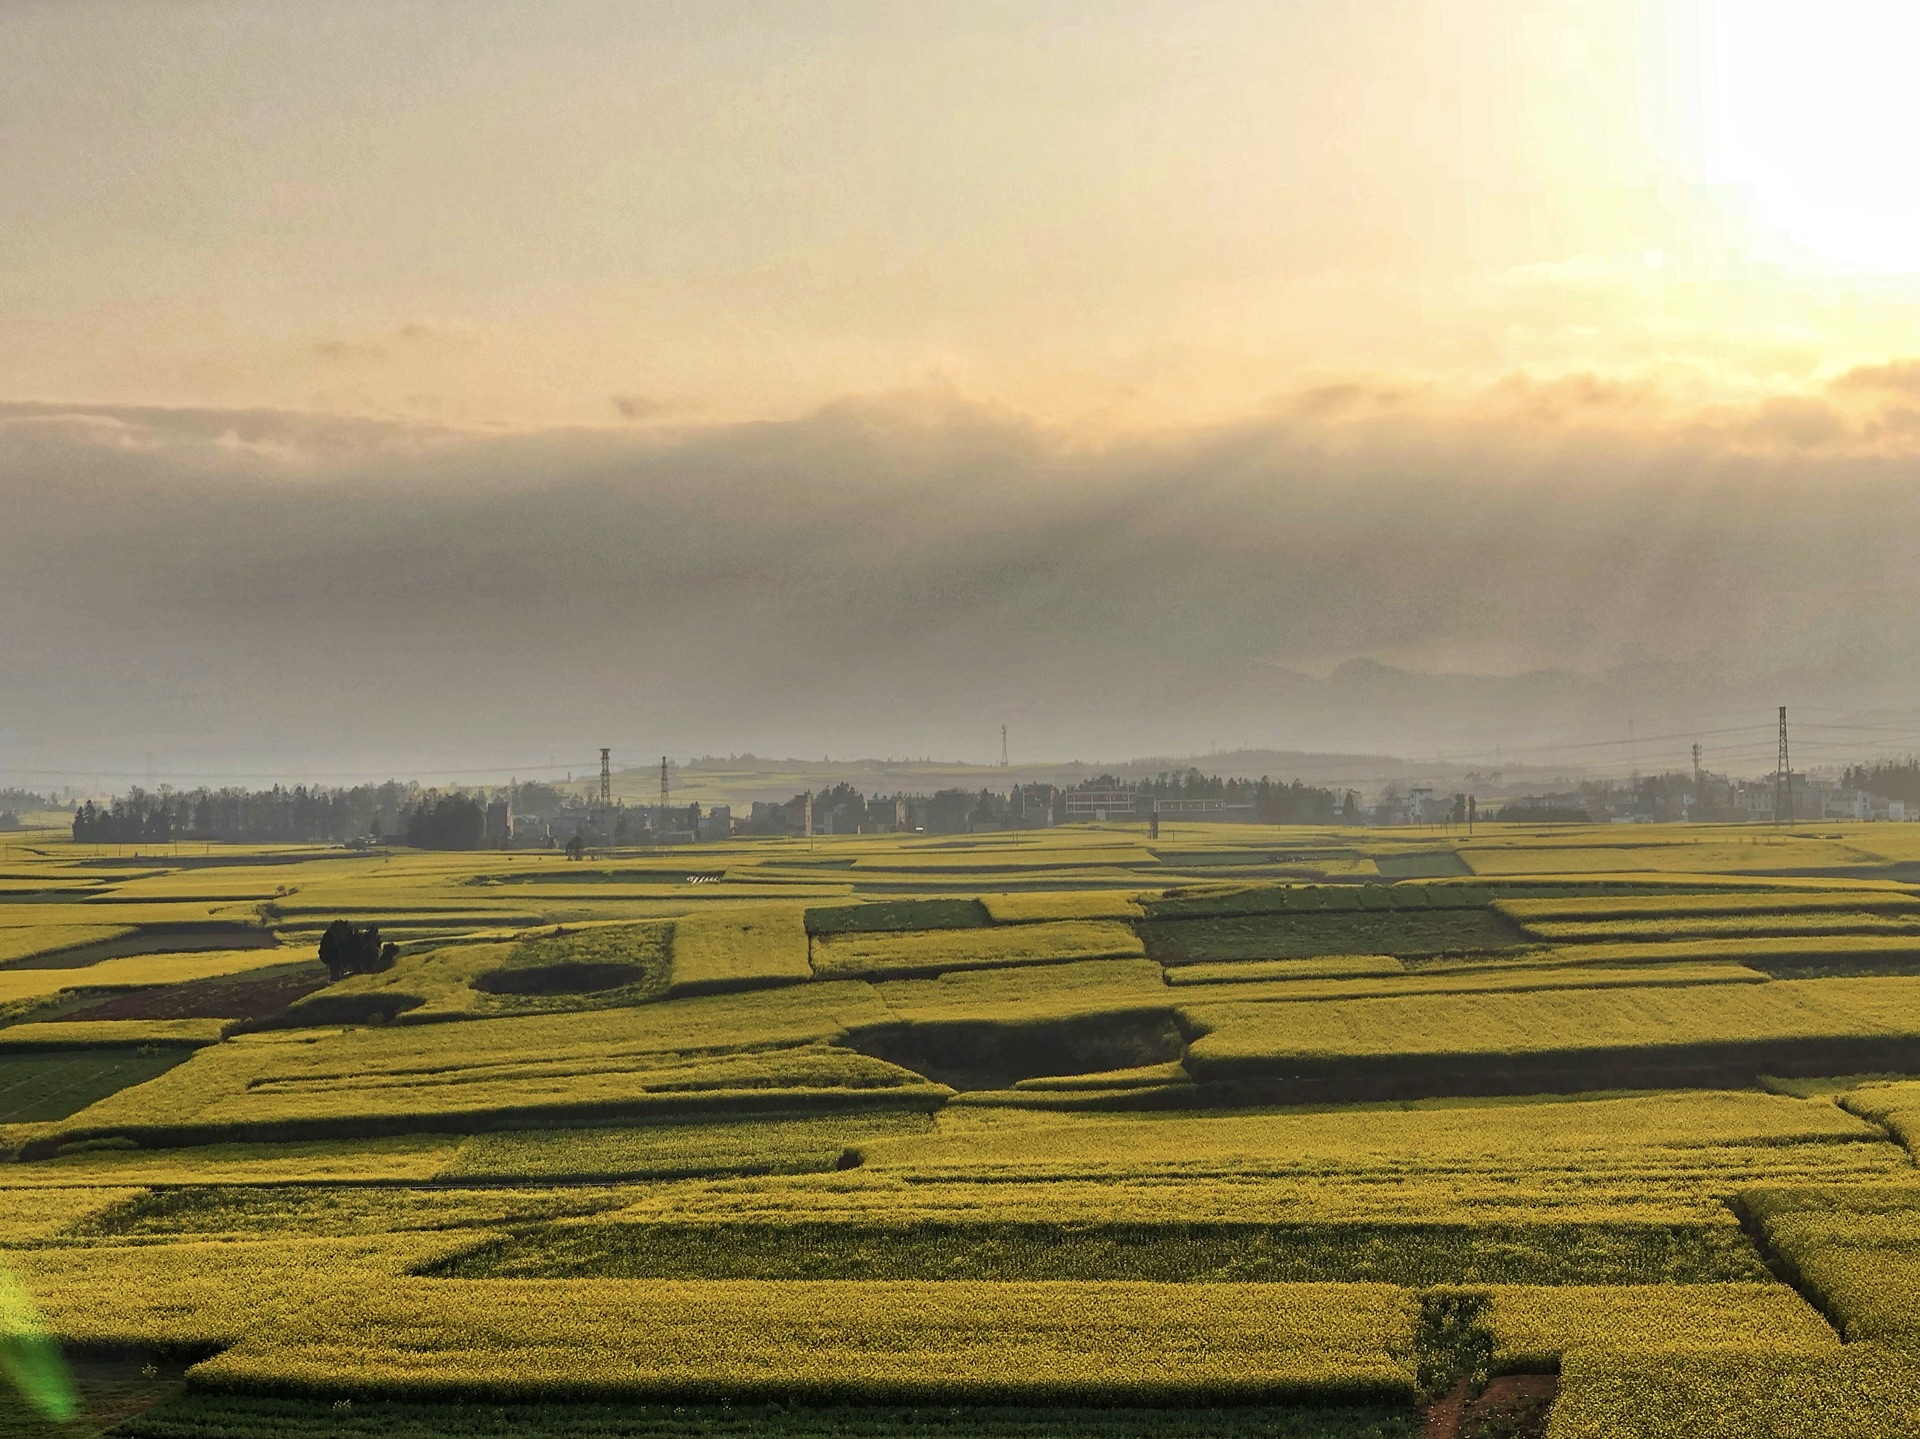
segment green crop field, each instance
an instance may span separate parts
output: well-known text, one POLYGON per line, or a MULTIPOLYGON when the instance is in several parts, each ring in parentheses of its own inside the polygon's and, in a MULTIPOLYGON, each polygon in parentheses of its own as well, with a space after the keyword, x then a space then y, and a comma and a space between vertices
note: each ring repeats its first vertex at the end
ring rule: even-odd
POLYGON ((15 849, 0 889, 0 1260, 29 1294, 79 1376, 83 1417, 60 1429, 0 1416, 0 1434, 458 1436, 794 1435, 796 1439, 1417 1439, 1425 1401, 1463 1385, 1530 1383, 1544 1417, 1501 1432, 1559 1439, 1915 1434, 1920 1409, 1920 888, 1902 878, 1920 848, 1900 827, 1477 827, 1474 835, 1192 824, 1164 849, 1119 825, 939 838, 867 835, 625 851, 575 864, 553 854, 231 848, 122 858, 51 839, 15 849), (328 982, 315 943, 333 917, 375 922, 400 947, 392 968, 328 982))

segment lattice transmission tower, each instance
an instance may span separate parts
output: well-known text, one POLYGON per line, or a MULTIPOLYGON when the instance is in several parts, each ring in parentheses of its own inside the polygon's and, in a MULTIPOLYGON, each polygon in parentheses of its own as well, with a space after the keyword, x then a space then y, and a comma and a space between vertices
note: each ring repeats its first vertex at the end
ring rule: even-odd
POLYGON ((1778 765, 1776 778, 1775 824, 1789 824, 1793 823, 1791 777, 1789 754, 1787 706, 1781 705, 1778 712, 1778 765))
POLYGON ((669 774, 668 757, 662 756, 660 764, 659 779, 659 831, 663 836, 668 827, 669 791, 669 774))

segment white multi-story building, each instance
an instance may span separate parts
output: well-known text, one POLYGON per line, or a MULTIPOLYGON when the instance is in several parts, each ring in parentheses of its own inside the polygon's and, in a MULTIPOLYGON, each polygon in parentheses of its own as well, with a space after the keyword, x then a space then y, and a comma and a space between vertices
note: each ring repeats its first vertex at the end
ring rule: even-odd
POLYGON ((1072 791, 1067 796, 1066 814, 1069 821, 1123 819, 1132 818, 1135 812, 1135 791, 1130 785, 1115 788, 1072 791))

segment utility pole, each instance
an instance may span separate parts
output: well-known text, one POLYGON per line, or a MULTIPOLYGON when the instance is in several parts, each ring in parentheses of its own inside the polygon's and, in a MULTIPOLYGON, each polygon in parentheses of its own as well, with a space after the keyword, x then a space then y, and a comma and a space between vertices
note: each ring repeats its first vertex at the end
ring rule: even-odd
POLYGON ((1774 809, 1776 825, 1793 823, 1790 761, 1789 756, 1787 706, 1781 705, 1778 711, 1778 765, 1776 777, 1776 800, 1774 809))

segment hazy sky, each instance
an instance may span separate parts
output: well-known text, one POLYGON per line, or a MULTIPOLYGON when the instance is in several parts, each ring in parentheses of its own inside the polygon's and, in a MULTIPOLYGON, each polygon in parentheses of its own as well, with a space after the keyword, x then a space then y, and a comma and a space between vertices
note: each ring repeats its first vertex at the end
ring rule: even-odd
MULTIPOLYGON (((1703 713, 1743 681, 1832 672, 1799 697, 1836 706, 1896 703, 1920 635, 1920 581, 1888 517, 1907 517, 1920 426, 1920 199, 1912 160, 1920 6, 1859 0, 1267 0, 1263 3, 194 4, 16 3, 0 8, 0 504, 7 642, 0 656, 0 775, 159 752, 210 769, 225 751, 352 765, 580 748, 608 729, 641 748, 989 752, 1006 709, 1053 752, 1292 740, 1421 743, 1420 707, 1275 697, 1246 676, 1377 660, 1421 671, 1659 670, 1654 705, 1703 713), (1158 677, 1115 687, 1113 666, 1131 658, 1158 677)), ((1448 728, 1548 726, 1500 704, 1448 728)))

